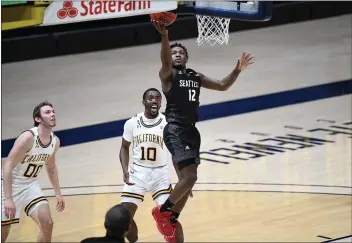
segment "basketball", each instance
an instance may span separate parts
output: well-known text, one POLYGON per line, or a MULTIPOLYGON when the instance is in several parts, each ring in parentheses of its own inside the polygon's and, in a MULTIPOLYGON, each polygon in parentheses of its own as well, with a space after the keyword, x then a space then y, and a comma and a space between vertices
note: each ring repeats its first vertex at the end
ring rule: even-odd
POLYGON ((168 26, 172 24, 177 18, 177 14, 169 12, 159 12, 161 13, 156 13, 150 14, 150 18, 155 21, 159 21, 165 23, 166 26, 168 26))

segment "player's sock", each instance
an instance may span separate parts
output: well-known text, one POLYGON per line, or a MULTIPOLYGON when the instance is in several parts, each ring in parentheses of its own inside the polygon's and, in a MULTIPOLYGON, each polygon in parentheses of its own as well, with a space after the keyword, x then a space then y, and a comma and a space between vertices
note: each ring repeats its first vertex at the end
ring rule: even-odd
POLYGON ((171 211, 173 206, 175 205, 169 201, 171 200, 167 199, 163 205, 161 206, 160 211, 161 212, 171 211))
POLYGON ((180 214, 181 213, 173 212, 172 213, 170 220, 171 223, 174 224, 176 223, 180 214))

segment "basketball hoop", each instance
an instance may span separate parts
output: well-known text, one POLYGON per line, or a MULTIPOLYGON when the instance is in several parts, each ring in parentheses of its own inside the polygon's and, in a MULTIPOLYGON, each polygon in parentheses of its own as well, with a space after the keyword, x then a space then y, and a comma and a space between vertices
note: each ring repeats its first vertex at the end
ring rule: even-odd
POLYGON ((227 46, 229 39, 229 24, 231 19, 227 18, 211 16, 200 15, 196 15, 197 21, 198 31, 198 35, 197 42, 198 46, 203 46, 206 44, 213 46, 217 44, 223 45, 225 43, 227 46))
POLYGON ((178 3, 177 14, 187 14, 196 15, 198 31, 198 35, 197 42, 198 46, 202 46, 206 45, 213 46, 217 44, 221 45, 225 44, 228 45, 229 37, 229 27, 231 19, 234 19, 242 21, 258 21, 263 22, 271 19, 272 13, 272 1, 214 1, 204 0, 188 1, 177 0, 178 3))

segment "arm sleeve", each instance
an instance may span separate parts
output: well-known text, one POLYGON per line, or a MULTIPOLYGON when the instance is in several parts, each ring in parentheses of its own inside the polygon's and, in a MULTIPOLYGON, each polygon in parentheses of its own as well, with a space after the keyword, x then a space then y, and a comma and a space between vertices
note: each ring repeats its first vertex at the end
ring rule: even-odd
POLYGON ((131 142, 132 142, 133 138, 133 128, 134 124, 133 119, 130 119, 126 121, 124 125, 123 137, 126 141, 131 142))

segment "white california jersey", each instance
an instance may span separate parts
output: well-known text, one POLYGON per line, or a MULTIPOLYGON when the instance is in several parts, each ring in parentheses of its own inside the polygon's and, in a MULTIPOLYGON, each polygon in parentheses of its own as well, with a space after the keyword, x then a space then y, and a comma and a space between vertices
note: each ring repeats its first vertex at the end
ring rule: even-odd
POLYGON ((34 141, 32 147, 26 154, 23 160, 19 163, 16 166, 13 170, 13 184, 28 184, 36 180, 46 162, 53 153, 55 149, 56 142, 56 138, 52 132, 50 138, 50 142, 46 145, 42 144, 39 137, 38 133, 38 129, 39 128, 35 127, 29 130, 32 133, 34 141))
POLYGON ((167 148, 164 143, 163 136, 163 130, 167 123, 164 115, 160 113, 155 119, 149 119, 145 117, 144 112, 142 112, 127 120, 124 126, 124 130, 123 137, 126 141, 131 142, 132 148, 132 163, 146 167, 156 167, 165 166, 168 162, 171 157, 167 148))

